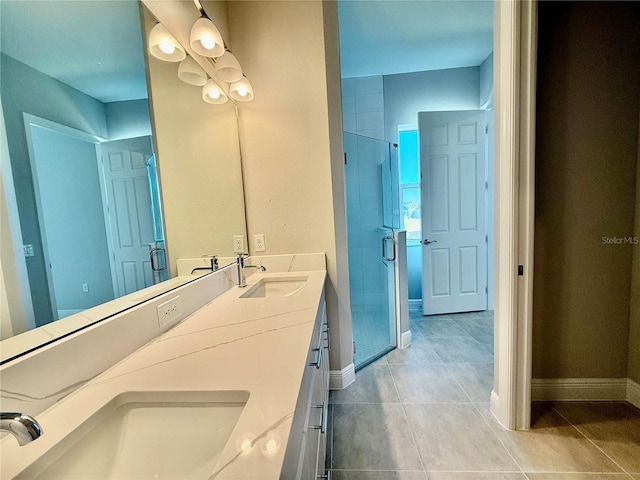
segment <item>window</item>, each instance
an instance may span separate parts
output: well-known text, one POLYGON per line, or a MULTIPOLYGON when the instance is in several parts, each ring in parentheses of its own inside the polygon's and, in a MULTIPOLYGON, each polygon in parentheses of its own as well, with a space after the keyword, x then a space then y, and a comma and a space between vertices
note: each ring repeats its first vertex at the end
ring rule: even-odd
POLYGON ((418 132, 415 126, 399 130, 400 201, 402 206, 403 218, 403 227, 407 233, 407 246, 421 242, 421 203, 420 170, 418 139, 418 132))

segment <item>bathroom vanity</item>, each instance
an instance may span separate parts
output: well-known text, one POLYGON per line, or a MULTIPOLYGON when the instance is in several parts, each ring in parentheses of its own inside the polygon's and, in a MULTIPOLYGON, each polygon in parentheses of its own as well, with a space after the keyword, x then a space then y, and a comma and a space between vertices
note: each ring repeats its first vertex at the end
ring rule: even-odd
MULTIPOLYGON (((328 331, 324 298, 324 269, 292 270, 290 261, 288 268, 275 268, 248 276, 246 289, 232 286, 172 328, 158 336, 41 413, 34 413, 44 432, 43 436, 21 448, 10 435, 2 439, 0 477, 4 479, 17 478, 124 478, 307 479, 326 478, 324 468, 328 398, 328 331)), ((180 292, 167 292, 158 301, 160 306, 171 303, 180 292)), ((204 277, 181 288, 195 288, 208 278, 204 277)), ((229 276, 232 268, 209 275, 229 276)))

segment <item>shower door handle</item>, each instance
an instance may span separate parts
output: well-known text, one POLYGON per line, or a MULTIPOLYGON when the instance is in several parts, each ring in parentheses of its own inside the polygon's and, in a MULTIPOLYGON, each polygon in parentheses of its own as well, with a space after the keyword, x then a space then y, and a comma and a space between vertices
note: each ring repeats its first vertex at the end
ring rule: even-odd
POLYGON ((384 261, 390 262, 394 262, 396 258, 396 250, 394 238, 392 235, 388 235, 382 238, 382 257, 384 261), (386 250, 387 241, 391 239, 393 246, 393 255, 390 259, 387 255, 386 250))

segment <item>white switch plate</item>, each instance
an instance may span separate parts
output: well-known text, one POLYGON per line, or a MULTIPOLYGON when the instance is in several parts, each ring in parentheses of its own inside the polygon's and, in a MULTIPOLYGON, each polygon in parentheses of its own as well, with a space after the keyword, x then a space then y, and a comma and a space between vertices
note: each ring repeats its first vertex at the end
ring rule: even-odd
POLYGON ((255 234, 253 235, 254 241, 254 248, 256 252, 262 252, 266 251, 265 241, 264 236, 264 234, 255 234))
POLYGON ((159 326, 161 327, 167 323, 175 320, 181 316, 181 306, 180 295, 173 298, 157 306, 158 312, 158 318, 159 326))
POLYGON ((244 236, 242 235, 234 235, 233 238, 233 249, 234 253, 245 253, 244 240, 244 236))
POLYGON ((83 283, 82 286, 82 290, 84 293, 88 293, 89 291, 89 287, 87 283, 83 283))

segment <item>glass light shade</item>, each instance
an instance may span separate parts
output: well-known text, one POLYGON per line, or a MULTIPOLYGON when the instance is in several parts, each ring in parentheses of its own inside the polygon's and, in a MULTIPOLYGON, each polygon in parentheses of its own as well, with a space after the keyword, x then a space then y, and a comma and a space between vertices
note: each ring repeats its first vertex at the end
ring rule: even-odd
POLYGON ((218 29, 208 18, 203 16, 196 21, 192 27, 190 35, 190 45, 194 52, 207 57, 219 57, 223 55, 225 51, 222 37, 218 29))
POLYGON ((149 35, 149 52, 155 57, 163 61, 176 62, 182 61, 187 56, 183 48, 180 44, 162 24, 158 23, 152 29, 149 35))
POLYGON ((243 73, 239 62, 233 54, 227 50, 222 56, 216 59, 215 68, 214 72, 216 77, 223 82, 230 83, 238 81, 243 78, 243 73))
POLYGON ((208 78, 206 72, 192 57, 188 56, 180 62, 178 69, 178 77, 183 81, 188 84, 196 86, 202 86, 206 84, 208 78))
POLYGON ((252 101, 254 97, 253 93, 253 89, 250 83, 246 77, 244 77, 238 81, 231 84, 230 87, 229 94, 231 98, 237 101, 244 102, 252 101))
POLYGON ((211 79, 209 79, 204 86, 202 90, 202 99, 206 102, 212 104, 224 104, 227 100, 227 96, 219 86, 211 79))

